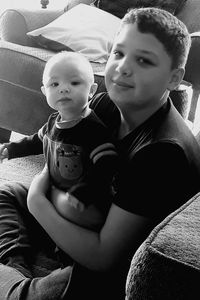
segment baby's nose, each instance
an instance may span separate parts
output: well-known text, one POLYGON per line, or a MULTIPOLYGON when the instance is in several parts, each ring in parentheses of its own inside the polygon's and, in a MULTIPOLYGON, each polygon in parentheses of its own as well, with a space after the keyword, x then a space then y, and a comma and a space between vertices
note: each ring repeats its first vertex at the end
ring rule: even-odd
POLYGON ((62 86, 60 90, 60 93, 63 93, 61 94, 65 93, 69 93, 69 91, 70 91, 68 86, 62 86))

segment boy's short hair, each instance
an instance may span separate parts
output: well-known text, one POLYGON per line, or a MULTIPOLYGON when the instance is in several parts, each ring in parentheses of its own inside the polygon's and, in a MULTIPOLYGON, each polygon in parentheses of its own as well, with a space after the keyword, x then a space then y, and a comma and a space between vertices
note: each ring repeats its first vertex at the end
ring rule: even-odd
POLYGON ((126 14, 122 20, 122 28, 124 24, 132 24, 136 23, 139 31, 142 33, 150 33, 154 35, 163 45, 166 51, 172 60, 172 69, 181 67, 185 67, 189 51, 191 44, 191 40, 190 35, 185 24, 176 17, 169 12, 160 8, 150 7, 140 8, 130 9, 126 14))

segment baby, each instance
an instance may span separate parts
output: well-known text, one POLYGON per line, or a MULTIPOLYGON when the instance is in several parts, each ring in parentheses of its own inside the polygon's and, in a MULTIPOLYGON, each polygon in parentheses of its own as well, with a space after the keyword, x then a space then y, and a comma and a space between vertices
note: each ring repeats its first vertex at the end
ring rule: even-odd
POLYGON ((1 161, 6 158, 10 159, 21 156, 44 153, 47 165, 50 173, 51 185, 49 197, 54 204, 58 212, 64 217, 80 225, 92 228, 99 228, 103 223, 106 214, 110 204, 110 185, 117 163, 117 153, 114 145, 110 138, 107 128, 97 116, 89 107, 88 99, 92 97, 96 91, 97 85, 94 81, 93 71, 91 65, 87 59, 79 53, 71 52, 60 52, 52 57, 46 64, 43 75, 43 85, 41 89, 46 98, 48 105, 56 111, 49 118, 47 123, 36 133, 31 136, 25 137, 20 141, 3 144, 0 149, 0 157, 1 161), (59 193, 61 189, 64 193, 59 193))

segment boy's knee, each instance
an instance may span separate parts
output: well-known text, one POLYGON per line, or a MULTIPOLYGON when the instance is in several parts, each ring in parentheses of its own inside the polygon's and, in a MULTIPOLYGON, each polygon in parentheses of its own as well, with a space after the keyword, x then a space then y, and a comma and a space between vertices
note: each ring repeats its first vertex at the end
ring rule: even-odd
POLYGON ((13 268, 0 264, 0 299, 8 300, 12 300, 17 299, 22 300, 59 300, 64 299, 65 295, 65 291, 69 281, 71 274, 71 266, 64 269, 60 269, 55 271, 44 277, 40 277, 31 279, 32 278, 27 278, 17 270, 13 268))
POLYGON ((16 182, 12 182, 10 183, 6 183, 1 185, 0 188, 0 203, 4 202, 9 203, 14 202, 14 204, 20 204, 21 207, 27 207, 26 201, 27 193, 27 189, 20 183, 16 182))

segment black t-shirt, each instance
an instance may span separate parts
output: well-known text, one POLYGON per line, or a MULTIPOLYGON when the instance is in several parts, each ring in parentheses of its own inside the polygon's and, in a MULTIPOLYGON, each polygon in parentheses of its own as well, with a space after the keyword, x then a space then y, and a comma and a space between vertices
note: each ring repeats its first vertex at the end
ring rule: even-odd
MULTIPOLYGON (((118 174, 114 181, 114 186, 115 194, 113 202, 123 209, 133 213, 151 218, 154 222, 159 222, 170 213, 176 209, 188 200, 200 190, 200 148, 195 138, 169 99, 164 105, 146 121, 118 142, 118 150, 121 155, 121 163, 118 174)), ((120 119, 118 110, 106 93, 99 94, 91 101, 90 106, 94 109, 96 113, 106 124, 115 135, 119 125, 120 119)))

